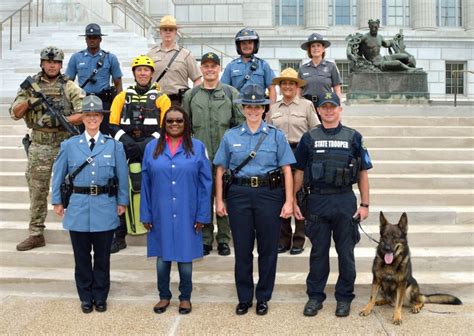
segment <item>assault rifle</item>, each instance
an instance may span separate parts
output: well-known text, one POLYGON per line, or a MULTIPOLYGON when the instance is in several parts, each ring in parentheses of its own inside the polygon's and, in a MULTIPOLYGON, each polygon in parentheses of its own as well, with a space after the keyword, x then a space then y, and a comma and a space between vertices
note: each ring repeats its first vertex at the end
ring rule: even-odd
POLYGON ((64 115, 57 112, 53 107, 53 105, 49 98, 42 92, 39 86, 34 79, 30 75, 19 85, 23 89, 32 91, 35 96, 41 99, 45 108, 45 113, 51 116, 56 118, 66 131, 72 135, 79 135, 80 133, 79 129, 68 121, 64 115))

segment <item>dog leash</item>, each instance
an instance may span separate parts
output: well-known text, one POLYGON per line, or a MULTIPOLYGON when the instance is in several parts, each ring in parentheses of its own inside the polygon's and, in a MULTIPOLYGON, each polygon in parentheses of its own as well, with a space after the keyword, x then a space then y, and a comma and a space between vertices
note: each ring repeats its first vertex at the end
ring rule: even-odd
POLYGON ((360 216, 358 216, 353 219, 356 221, 357 221, 358 225, 362 231, 367 237, 368 238, 372 241, 378 245, 380 244, 380 242, 371 237, 363 228, 361 224, 360 216))

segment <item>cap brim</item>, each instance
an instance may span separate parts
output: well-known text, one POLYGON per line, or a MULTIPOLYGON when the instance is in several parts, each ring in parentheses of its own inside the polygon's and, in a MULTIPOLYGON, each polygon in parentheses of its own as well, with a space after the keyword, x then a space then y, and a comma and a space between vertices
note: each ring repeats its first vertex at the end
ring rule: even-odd
POLYGON ((298 78, 288 77, 276 77, 272 80, 272 84, 275 85, 280 85, 282 81, 286 80, 296 82, 299 87, 302 87, 306 85, 306 81, 303 80, 298 78))
POLYGON ((109 36, 106 34, 80 34, 82 35, 77 35, 80 36, 109 36))
POLYGON ((320 103, 318 103, 317 107, 320 107, 326 103, 330 103, 334 105, 335 106, 340 106, 340 104, 332 100, 325 100, 321 101, 320 103))
POLYGON ((331 42, 324 40, 314 40, 310 41, 307 41, 302 44, 301 45, 301 49, 306 50, 307 50, 310 44, 315 43, 319 43, 323 44, 325 48, 328 48, 331 44, 331 42))
POLYGON ((249 105, 268 105, 270 104, 270 100, 269 99, 257 100, 250 100, 242 99, 243 98, 232 101, 236 104, 249 105))
POLYGON ((162 28, 170 28, 179 29, 182 27, 177 25, 176 26, 170 25, 163 25, 161 26, 160 26, 156 29, 159 30, 162 28))
POLYGON ((81 113, 101 113, 106 114, 110 113, 110 110, 96 110, 94 111, 81 111, 81 113))

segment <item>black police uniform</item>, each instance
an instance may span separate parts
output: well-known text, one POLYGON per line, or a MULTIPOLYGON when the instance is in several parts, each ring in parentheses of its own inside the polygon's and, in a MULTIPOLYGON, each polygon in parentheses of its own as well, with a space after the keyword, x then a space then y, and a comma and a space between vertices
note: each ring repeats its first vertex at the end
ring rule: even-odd
POLYGON ((356 275, 354 253, 354 248, 360 238, 357 224, 352 217, 357 209, 357 199, 352 190, 352 184, 356 183, 360 170, 369 170, 372 166, 369 155, 362 141, 362 135, 355 130, 340 124, 335 128, 327 129, 320 125, 304 134, 297 148, 295 155, 297 162, 293 167, 304 171, 304 185, 310 187, 310 193, 308 197, 308 210, 305 215, 306 221, 305 232, 311 241, 312 247, 310 258, 310 269, 307 279, 307 293, 309 298, 322 302, 327 298, 324 291, 330 271, 329 254, 332 233, 338 255, 339 275, 336 286, 335 297, 338 302, 351 302, 354 297, 353 291, 356 275))

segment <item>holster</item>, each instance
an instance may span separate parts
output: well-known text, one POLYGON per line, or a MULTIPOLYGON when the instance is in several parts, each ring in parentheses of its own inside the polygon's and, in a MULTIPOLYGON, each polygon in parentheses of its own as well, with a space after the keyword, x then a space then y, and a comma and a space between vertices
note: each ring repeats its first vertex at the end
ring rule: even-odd
POLYGON ((28 154, 29 148, 32 142, 32 141, 29 134, 27 133, 22 139, 22 143, 25 150, 26 154, 28 154))
POLYGON ((114 177, 108 179, 108 184, 107 182, 108 188, 108 196, 111 197, 116 196, 118 193, 118 178, 114 176, 114 177))
POLYGON ((70 175, 67 175, 64 180, 60 187, 60 190, 61 202, 65 210, 68 206, 70 201, 71 194, 72 196, 74 186, 69 176, 70 175))
POLYGON ((269 187, 270 189, 274 189, 282 186, 282 173, 280 168, 267 172, 268 177, 269 181, 269 187))
POLYGON ((227 199, 228 193, 228 191, 233 181, 234 175, 228 171, 227 171, 223 174, 222 178, 223 186, 223 198, 224 200, 227 199))
POLYGON ((308 210, 308 204, 309 188, 304 186, 296 193, 296 198, 297 204, 300 209, 300 210, 304 217, 306 217, 306 214, 308 210))

